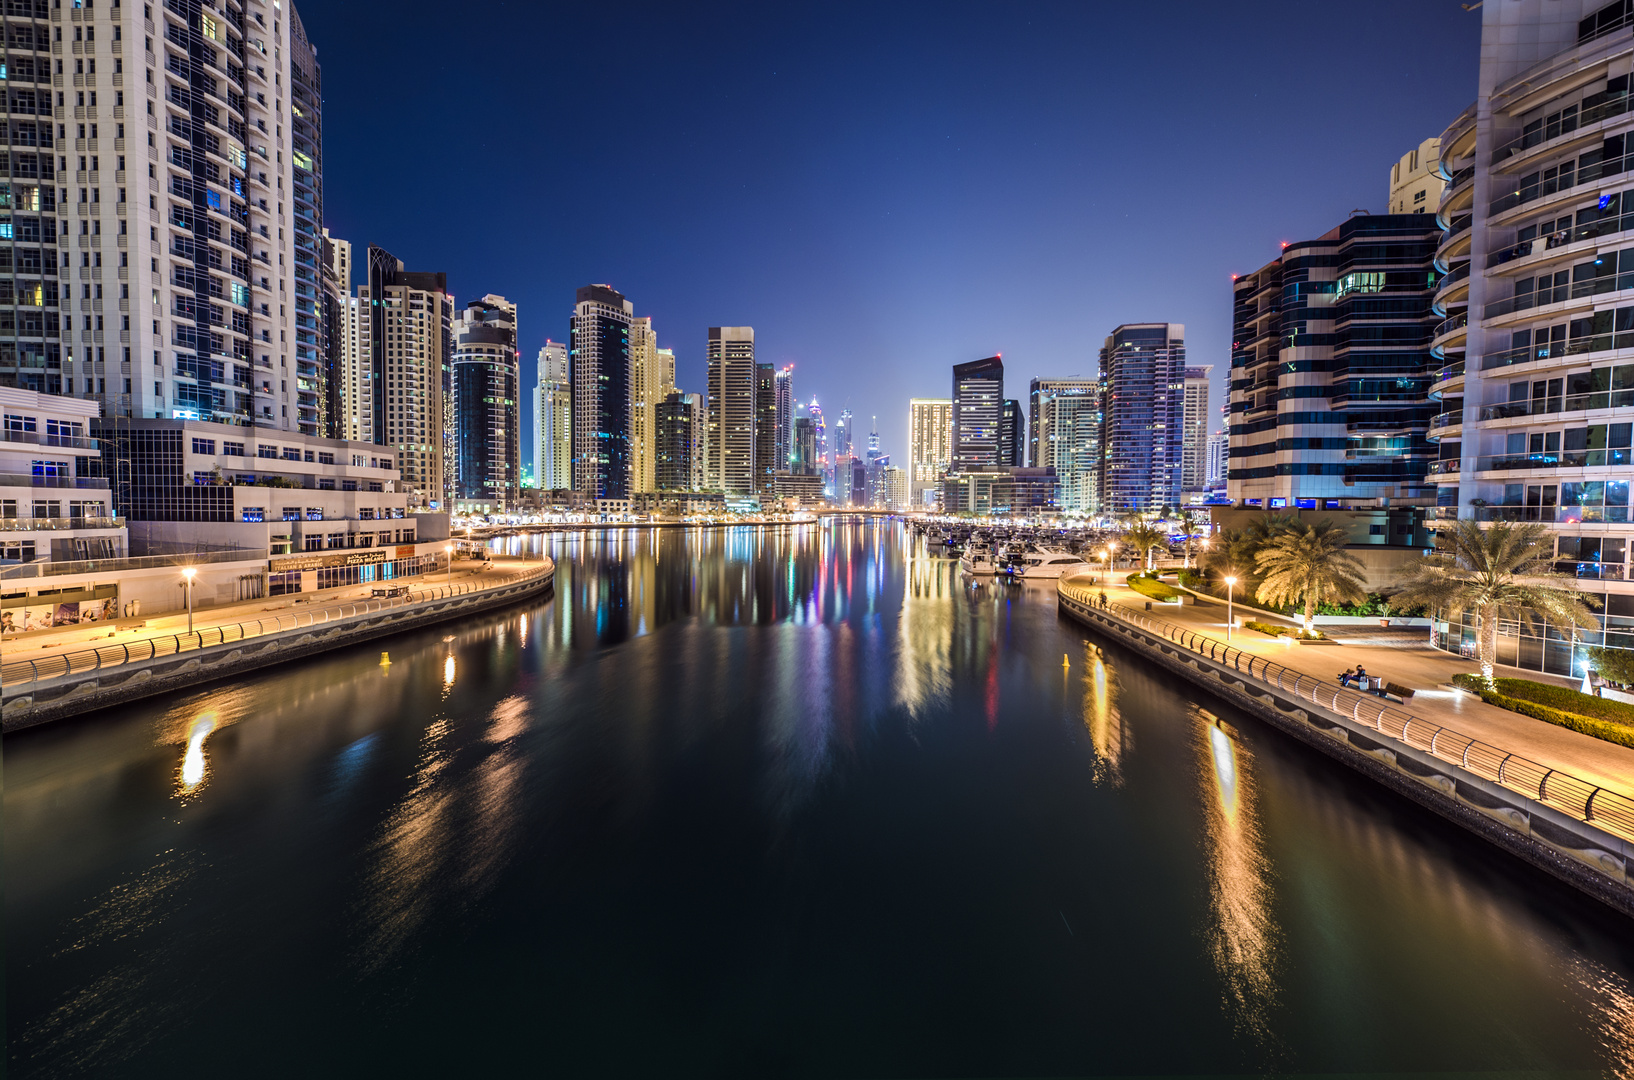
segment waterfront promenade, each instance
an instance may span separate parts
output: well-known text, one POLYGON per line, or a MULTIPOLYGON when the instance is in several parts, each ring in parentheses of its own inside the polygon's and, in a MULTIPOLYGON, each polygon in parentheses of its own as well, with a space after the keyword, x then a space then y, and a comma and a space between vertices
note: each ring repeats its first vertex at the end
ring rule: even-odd
MULTIPOLYGON (((1301 645, 1288 638, 1273 638, 1247 628, 1232 631, 1230 645, 1334 686, 1337 673, 1361 664, 1370 674, 1413 689, 1416 694, 1398 709, 1609 789, 1634 796, 1634 750, 1490 705, 1470 693, 1446 687, 1454 675, 1478 671, 1477 662, 1430 648, 1425 629, 1407 633, 1358 626, 1327 628, 1339 645, 1301 645)), ((1153 602, 1149 617, 1225 641, 1226 637, 1226 603, 1205 597, 1194 605, 1189 599, 1183 606, 1153 602)), ((1144 612, 1146 597, 1123 585, 1125 574, 1115 574, 1112 584, 1090 584, 1088 577, 1071 580, 1096 600, 1103 586, 1109 602, 1144 612)), ((1499 667, 1496 674, 1565 685, 1570 681, 1535 672, 1499 667)))

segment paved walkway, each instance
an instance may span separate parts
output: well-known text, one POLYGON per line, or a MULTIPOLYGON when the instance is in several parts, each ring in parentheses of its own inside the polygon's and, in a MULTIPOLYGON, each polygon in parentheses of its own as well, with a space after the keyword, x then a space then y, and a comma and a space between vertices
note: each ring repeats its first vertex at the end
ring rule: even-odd
MULTIPOLYGON (((1248 629, 1232 630, 1231 645, 1318 679, 1334 683, 1337 674, 1360 663, 1371 674, 1414 689, 1416 694, 1401 708, 1426 720, 1608 788, 1634 796, 1634 750, 1486 704, 1473 694, 1442 688, 1455 674, 1479 671, 1477 663, 1430 648, 1427 628, 1398 633, 1368 627, 1330 627, 1340 644, 1324 646, 1293 643, 1289 638, 1273 638, 1248 629)), ((1183 606, 1154 603, 1149 617, 1226 640, 1226 604, 1205 599, 1194 605, 1189 598, 1183 606)), ((1126 575, 1117 573, 1105 589, 1109 601, 1142 610, 1148 598, 1122 585, 1126 575)), ((1500 667, 1495 674, 1565 685, 1570 681, 1534 672, 1500 667)), ((1092 597, 1103 586, 1089 586, 1092 597)))
MULTIPOLYGON (((477 562, 456 563, 451 575, 445 572, 243 602, 194 611, 193 627, 195 631, 294 614, 319 614, 372 599, 372 590, 390 585, 432 591, 449 586, 495 588, 518 576, 543 568, 545 561, 495 556, 490 570, 484 571, 477 562)), ((165 638, 188 632, 188 619, 186 611, 142 618, 124 619, 29 633, 0 641, 0 661, 39 660, 66 653, 107 645, 125 645, 151 638, 165 638)))

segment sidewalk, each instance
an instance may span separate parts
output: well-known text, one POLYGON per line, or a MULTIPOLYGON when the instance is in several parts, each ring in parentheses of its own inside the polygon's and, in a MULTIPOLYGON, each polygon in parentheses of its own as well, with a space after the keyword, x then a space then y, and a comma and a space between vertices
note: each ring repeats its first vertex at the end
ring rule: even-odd
MULTIPOLYGON (((492 569, 484 572, 476 562, 455 565, 451 576, 441 571, 422 576, 259 599, 195 610, 192 627, 196 631, 298 613, 304 615, 372 599, 373 589, 397 585, 416 590, 434 590, 451 584, 486 588, 500 585, 510 578, 539 569, 545 561, 494 556, 492 569)), ((69 652, 107 645, 121 645, 188 632, 188 616, 184 610, 146 618, 124 619, 30 633, 0 641, 0 661, 39 660, 69 652)))
MULTIPOLYGON (((1334 685, 1338 673, 1361 663, 1368 673, 1414 689, 1416 695, 1397 708, 1434 723, 1624 794, 1634 795, 1634 750, 1486 704, 1473 694, 1442 688, 1455 674, 1479 671, 1476 662, 1430 648, 1425 629, 1396 634, 1376 627, 1331 628, 1338 645, 1301 645, 1288 638, 1273 638, 1245 628, 1231 631, 1230 643, 1245 652, 1261 655, 1293 670, 1334 685), (1339 635, 1354 630, 1348 641, 1339 635)), ((1178 606, 1153 602, 1150 618, 1226 640, 1226 604, 1205 599, 1195 604, 1178 606)), ((1148 598, 1123 585, 1121 573, 1105 589, 1109 602, 1143 611, 1148 598)), ((1520 669, 1499 667, 1495 674, 1565 685, 1568 681, 1520 669)), ((1084 584, 1093 598, 1103 587, 1084 584)))

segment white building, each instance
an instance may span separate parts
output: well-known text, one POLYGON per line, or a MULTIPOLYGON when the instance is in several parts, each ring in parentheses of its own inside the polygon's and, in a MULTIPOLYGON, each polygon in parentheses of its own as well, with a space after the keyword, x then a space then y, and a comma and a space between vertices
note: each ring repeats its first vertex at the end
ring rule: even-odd
POLYGON ((1445 179, 1440 172, 1440 138, 1433 137, 1425 140, 1417 147, 1407 153, 1392 167, 1387 206, 1390 214, 1435 213, 1438 209, 1445 179))
POLYGON ((1182 450, 1182 493, 1186 496, 1201 494, 1207 484, 1209 407, 1211 365, 1186 368, 1184 379, 1184 404, 1182 450))
POLYGON ((952 455, 953 429, 953 404, 951 399, 910 398, 908 480, 910 501, 914 506, 934 505, 940 494, 942 479, 946 476, 952 455))
POLYGON ((756 492, 755 461, 757 374, 754 352, 754 331, 752 327, 711 327, 708 331, 706 359, 708 368, 706 451, 707 487, 724 492, 730 496, 748 496, 756 492))
POLYGON ((114 516, 110 486, 103 473, 99 444, 89 433, 98 410, 96 402, 0 387, 0 506, 0 564, 116 558, 126 555, 127 535, 123 520, 114 516))
MULTIPOLYGON (((1634 108, 1628 87, 1634 62, 1634 13, 1627 2, 1597 3, 1584 0, 1508 0, 1484 5, 1477 99, 1441 136, 1441 170, 1448 179, 1437 218, 1444 230, 1435 259, 1442 272, 1434 303, 1444 318, 1430 344, 1443 363, 1432 384, 1442 408, 1429 429, 1440 450, 1431 467, 1439 520, 1528 521, 1547 524, 1561 570, 1574 574, 1603 602, 1604 645, 1625 646, 1634 630, 1634 583, 1627 572, 1634 528, 1630 518, 1630 479, 1634 472, 1634 335, 1623 331, 1634 322, 1634 155, 1634 108)), ((1500 623, 1499 662, 1575 677, 1583 671, 1582 647, 1603 643, 1599 632, 1540 635, 1525 625, 1500 623)), ((1453 650, 1475 637, 1474 616, 1466 615, 1439 640, 1453 650)))
MULTIPOLYGON (((16 346, 0 351, 0 381, 97 401, 106 417, 198 418, 283 431, 318 432, 320 414, 320 289, 321 147, 310 139, 321 104, 321 75, 292 4, 255 0, 222 11, 196 0, 164 3, 51 4, 8 6, 5 25, 14 44, 27 26, 41 54, 28 57, 37 77, 28 93, 41 120, 26 120, 26 154, 11 153, 13 211, 18 234, 31 240, 17 264, 20 290, 52 318, 22 318, 16 346), (34 282, 46 264, 55 272, 34 282)), ((25 125, 14 116, 10 142, 17 148, 25 125)))
POLYGON ((544 491, 568 489, 572 487, 572 436, 571 391, 567 346, 547 339, 537 358, 538 371, 537 384, 534 391, 535 477, 538 487, 544 491))

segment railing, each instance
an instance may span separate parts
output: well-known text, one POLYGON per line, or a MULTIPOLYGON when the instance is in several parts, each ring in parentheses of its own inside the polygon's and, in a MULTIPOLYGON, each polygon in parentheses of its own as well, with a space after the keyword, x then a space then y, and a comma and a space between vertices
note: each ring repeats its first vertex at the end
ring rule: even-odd
POLYGON ((1628 466, 1631 452, 1626 448, 1493 455, 1476 459, 1476 471, 1518 471, 1542 469, 1602 467, 1607 465, 1628 466))
POLYGON ((1634 347, 1634 331, 1619 333, 1605 333, 1583 336, 1544 345, 1537 344, 1486 354, 1482 357, 1481 370, 1485 370, 1542 360, 1552 360, 1567 357, 1634 347))
POLYGON ((58 576, 91 573, 112 573, 120 571, 247 561, 266 561, 268 555, 266 549, 231 549, 215 551, 192 551, 180 554, 112 558, 95 560, 45 561, 0 567, 0 579, 13 579, 58 576))
POLYGON ((1624 524, 1630 521, 1629 506, 1614 506, 1503 505, 1478 507, 1474 519, 1484 522, 1506 522, 1529 521, 1576 524, 1587 523, 1601 523, 1624 524))
POLYGON ((1435 382, 1439 384, 1457 378, 1462 378, 1465 374, 1465 362, 1461 360, 1453 364, 1443 367, 1436 373, 1435 382))
POLYGON ((97 450, 101 448, 97 439, 80 436, 51 434, 46 432, 0 429, 0 439, 6 442, 30 444, 45 446, 97 450))
POLYGON ((1546 414, 1583 411, 1634 406, 1634 389, 1538 398, 1481 407, 1479 417, 1483 421, 1546 414))
POLYGON ((1586 104, 1569 117, 1563 115, 1556 124, 1541 127, 1521 135, 1499 146, 1492 154, 1491 163, 1497 165, 1516 155, 1566 136, 1574 135, 1582 128, 1628 112, 1631 106, 1631 99, 1625 94, 1592 105, 1586 104))
POLYGON ((1569 160, 1561 164, 1557 175, 1541 181, 1528 184, 1492 202, 1489 208, 1489 217, 1494 217, 1509 210, 1544 197, 1571 190, 1576 186, 1610 176, 1620 175, 1634 165, 1634 154, 1590 163, 1579 168, 1577 162, 1569 160))
POLYGON ((0 487, 27 487, 66 488, 90 490, 106 490, 110 486, 105 478, 0 473, 0 487))
POLYGON ((554 574, 554 563, 547 560, 546 566, 484 586, 468 584, 418 587, 410 596, 349 604, 273 618, 213 626, 187 633, 145 638, 123 645, 118 644, 60 654, 36 660, 21 660, 0 666, 0 685, 10 697, 19 687, 54 678, 87 673, 307 627, 315 627, 410 605, 511 588, 554 574))
POLYGON ((1463 410, 1455 412, 1441 413, 1432 418, 1429 425, 1432 430, 1442 428, 1461 425, 1463 421, 1463 410))
POLYGON ((1081 608, 1110 615, 1267 686, 1302 699, 1378 732, 1381 736, 1464 769, 1470 773, 1580 821, 1634 841, 1634 799, 1392 707, 1382 700, 1293 670, 1186 628, 1151 619, 1121 605, 1095 606, 1090 589, 1064 580, 1057 583, 1060 596, 1081 608))
POLYGON ((1459 187, 1473 178, 1476 168, 1472 164, 1453 174, 1447 179, 1445 190, 1449 193, 1454 189, 1459 187))
POLYGON ((1439 291, 1468 278, 1471 272, 1471 262, 1465 262, 1449 270, 1437 283, 1437 290, 1439 291))
POLYGON ((0 532, 27 531, 66 531, 88 529, 104 529, 125 527, 126 519, 122 517, 96 516, 77 517, 0 517, 0 532))
POLYGON ((1470 229, 1472 222, 1472 215, 1467 213, 1450 220, 1438 246, 1444 246, 1451 240, 1470 229))
POLYGON ((1432 333, 1432 339, 1438 338, 1466 327, 1468 323, 1468 315, 1467 311, 1448 318, 1438 325, 1432 333))
POLYGON ((1460 472, 1461 468, 1460 459, 1453 458, 1451 459, 1442 459, 1431 462, 1427 468, 1427 475, 1446 475, 1460 472))

